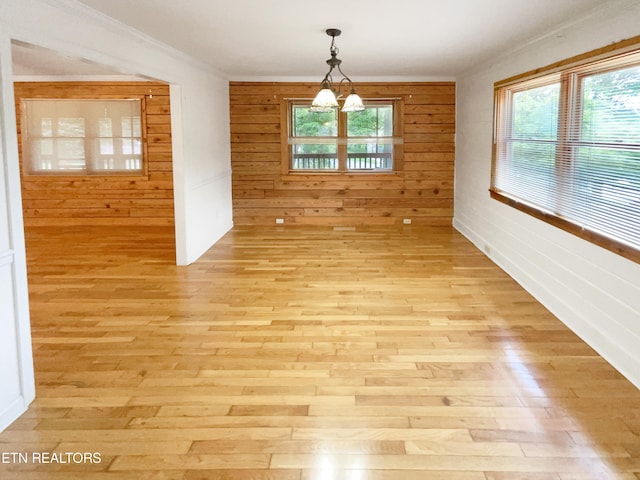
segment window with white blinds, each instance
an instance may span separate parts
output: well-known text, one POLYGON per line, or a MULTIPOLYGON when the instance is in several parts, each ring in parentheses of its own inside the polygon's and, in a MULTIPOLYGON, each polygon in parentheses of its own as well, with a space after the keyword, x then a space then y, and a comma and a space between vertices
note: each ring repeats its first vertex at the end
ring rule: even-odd
POLYGON ((640 257, 640 48, 573 65, 568 68, 556 68, 548 73, 496 84, 496 119, 494 141, 494 155, 491 190, 493 197, 637 261, 640 257))

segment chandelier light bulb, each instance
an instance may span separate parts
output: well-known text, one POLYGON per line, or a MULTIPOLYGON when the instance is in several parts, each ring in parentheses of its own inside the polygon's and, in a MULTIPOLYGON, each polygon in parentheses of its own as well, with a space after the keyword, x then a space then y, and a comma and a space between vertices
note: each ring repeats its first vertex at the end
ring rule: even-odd
POLYGON ((342 96, 338 93, 343 82, 348 82, 351 91, 345 100, 341 110, 344 112, 355 112, 364 110, 365 106, 360 96, 356 93, 351 80, 341 69, 342 60, 337 57, 339 51, 334 39, 342 33, 339 29, 332 28, 325 31, 332 39, 330 50, 331 57, 326 61, 330 68, 321 83, 321 89, 317 94, 312 103, 310 111, 317 112, 327 112, 339 107, 338 100, 342 96), (335 68, 343 77, 338 83, 336 88, 331 75, 335 68))

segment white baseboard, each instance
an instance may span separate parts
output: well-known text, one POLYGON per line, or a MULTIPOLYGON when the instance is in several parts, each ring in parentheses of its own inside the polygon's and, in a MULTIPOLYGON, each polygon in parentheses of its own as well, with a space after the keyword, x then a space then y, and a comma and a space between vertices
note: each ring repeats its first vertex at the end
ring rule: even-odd
POLYGON ((0 412, 0 432, 4 431, 5 429, 25 412, 27 408, 27 405, 24 398, 20 396, 4 410, 5 411, 0 412))

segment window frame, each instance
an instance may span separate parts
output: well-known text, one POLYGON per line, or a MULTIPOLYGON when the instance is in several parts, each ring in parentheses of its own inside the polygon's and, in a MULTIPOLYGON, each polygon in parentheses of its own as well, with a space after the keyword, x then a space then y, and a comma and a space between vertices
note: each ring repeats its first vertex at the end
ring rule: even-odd
MULTIPOLYGON (((500 157, 501 142, 505 137, 504 133, 507 125, 512 120, 511 101, 504 97, 537 82, 541 85, 553 83, 549 78, 556 76, 560 85, 560 99, 558 109, 558 121, 556 145, 556 152, 554 157, 555 173, 552 178, 555 183, 554 191, 559 193, 556 198, 562 196, 563 186, 568 177, 564 174, 577 159, 577 147, 586 143, 581 137, 582 119, 581 91, 584 78, 614 70, 621 70, 630 64, 619 60, 631 54, 640 54, 640 35, 533 71, 525 73, 494 83, 494 119, 490 192, 490 197, 507 205, 631 260, 640 263, 640 248, 590 227, 585 227, 577 219, 564 216, 554 210, 539 206, 533 201, 503 190, 496 186, 500 157), (573 120, 575 115, 579 115, 580 121, 573 120)), ((589 145, 606 146, 607 142, 589 141, 589 145)), ((631 149, 636 148, 636 143, 631 143, 631 149)))
MULTIPOLYGON (((131 177, 136 178, 148 176, 147 128, 146 123, 146 95, 108 96, 90 96, 76 95, 67 97, 24 97, 20 99, 20 123, 21 127, 20 143, 22 167, 23 174, 30 177, 70 177, 74 178, 83 177, 131 177), (112 170, 92 167, 96 160, 89 155, 85 155, 84 168, 76 170, 54 169, 49 170, 45 169, 37 170, 32 168, 28 154, 30 147, 27 137, 24 133, 28 121, 24 102, 33 101, 93 101, 97 102, 122 101, 134 100, 140 103, 140 110, 141 169, 116 169, 112 170)), ((93 139, 97 140, 109 138, 113 140, 126 137, 119 136, 103 137, 99 135, 91 137, 84 136, 72 138, 82 138, 85 144, 85 152, 95 150, 91 148, 87 148, 86 144, 93 139)), ((53 136, 52 139, 64 138, 53 136)), ((100 129, 96 126, 95 130, 100 129)))
POLYGON ((391 105, 393 109, 393 132, 390 137, 384 136, 393 147, 392 161, 392 169, 349 169, 347 148, 350 140, 375 137, 347 136, 347 113, 337 110, 337 135, 333 137, 324 136, 320 137, 301 137, 305 142, 312 138, 319 138, 325 140, 335 138, 336 145, 337 169, 293 169, 293 162, 293 110, 294 106, 311 106, 312 98, 303 98, 301 99, 283 99, 281 105, 281 141, 282 175, 363 175, 367 176, 376 175, 392 175, 402 171, 403 159, 403 103, 401 98, 374 98, 364 100, 365 106, 386 105, 391 105))

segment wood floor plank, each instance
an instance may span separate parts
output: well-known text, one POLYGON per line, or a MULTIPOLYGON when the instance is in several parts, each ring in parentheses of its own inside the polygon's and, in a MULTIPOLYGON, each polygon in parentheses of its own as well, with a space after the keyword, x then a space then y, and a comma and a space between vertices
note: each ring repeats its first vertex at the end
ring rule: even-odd
POLYGON ((337 228, 323 227, 235 227, 191 266, 176 267, 171 228, 31 227, 26 231, 30 300, 37 397, 24 416, 0 435, 0 477, 4 480, 201 480, 417 480, 640 480, 640 391, 457 232, 448 227, 377 227, 337 228), (40 464, 11 461, 6 452, 99 452, 100 464, 40 464))
POLYGON ((353 469, 366 465, 368 469, 411 470, 417 471, 460 470, 467 472, 485 472, 497 467, 498 471, 503 471, 525 473, 545 473, 554 472, 577 473, 590 472, 591 475, 601 475, 601 478, 611 478, 612 471, 607 464, 598 459, 552 458, 535 458, 503 456, 499 457, 490 456, 428 455, 328 455, 324 457, 316 455, 302 454, 273 454, 271 464, 272 468, 296 468, 303 469, 322 468, 323 461, 337 469, 353 469))

